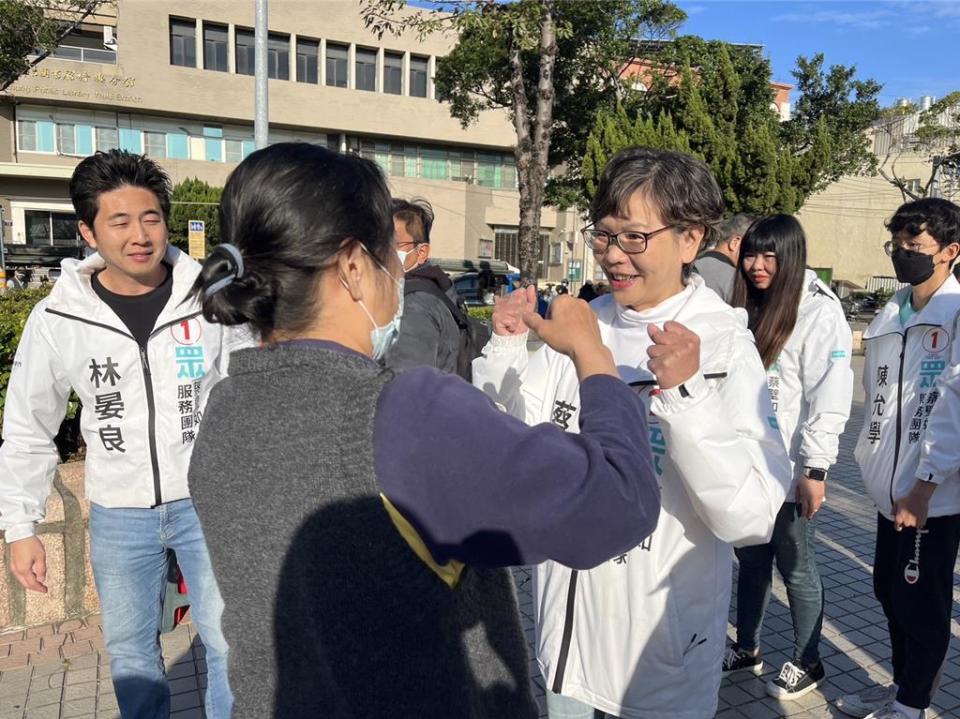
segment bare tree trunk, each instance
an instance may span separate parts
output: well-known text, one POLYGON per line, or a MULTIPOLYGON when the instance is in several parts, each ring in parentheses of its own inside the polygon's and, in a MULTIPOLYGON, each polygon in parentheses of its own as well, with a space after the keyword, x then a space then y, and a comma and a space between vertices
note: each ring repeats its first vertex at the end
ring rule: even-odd
POLYGON ((530 112, 523 75, 523 67, 519 43, 513 41, 510 46, 511 78, 515 129, 517 134, 516 159, 520 193, 518 235, 521 273, 524 283, 537 283, 537 264, 540 254, 539 228, 548 170, 548 157, 552 126, 552 114, 555 95, 553 71, 558 50, 557 46, 555 21, 552 12, 552 3, 544 1, 540 27, 540 63, 535 113, 531 123, 530 112))

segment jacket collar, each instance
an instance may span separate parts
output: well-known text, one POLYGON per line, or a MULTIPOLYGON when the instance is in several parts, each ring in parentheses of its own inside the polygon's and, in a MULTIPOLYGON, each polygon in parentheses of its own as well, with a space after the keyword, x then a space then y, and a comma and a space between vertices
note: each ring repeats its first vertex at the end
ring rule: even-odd
MULTIPOLYGON (((105 268, 106 264, 98 252, 83 260, 66 259, 61 262, 61 275, 50 294, 47 306, 50 310, 87 319, 114 327, 126 333, 127 329, 113 311, 99 297, 92 288, 91 279, 93 274, 105 268)), ((190 316, 199 312, 199 305, 195 300, 183 301, 200 272, 200 264, 169 243, 163 260, 172 267, 173 286, 170 299, 156 321, 159 326, 180 317, 190 316)))
POLYGON ((752 335, 748 332, 746 311, 741 308, 732 308, 707 286, 703 278, 694 273, 688 278, 683 300, 669 313, 651 313, 651 318, 641 317, 641 314, 625 308, 615 302, 612 294, 605 295, 590 304, 603 323, 627 327, 645 328, 651 320, 659 325, 668 320, 679 322, 699 336, 701 344, 701 369, 705 374, 726 372, 732 363, 736 336, 741 333, 752 341, 752 335))
POLYGON ((904 330, 916 325, 951 326, 960 310, 960 282, 951 274, 922 309, 914 314, 908 321, 905 327, 901 326, 899 316, 901 307, 911 293, 912 288, 908 286, 898 291, 870 324, 864 334, 864 340, 891 333, 902 334, 904 330))

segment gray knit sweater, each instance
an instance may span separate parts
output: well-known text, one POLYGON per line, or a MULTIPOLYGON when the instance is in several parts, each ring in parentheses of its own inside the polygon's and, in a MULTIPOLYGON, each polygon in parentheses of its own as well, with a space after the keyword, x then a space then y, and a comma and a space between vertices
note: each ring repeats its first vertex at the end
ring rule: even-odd
POLYGON ((213 389, 192 459, 189 480, 225 604, 223 628, 230 647, 229 669, 237 719, 276 717, 463 719, 524 719, 538 715, 529 691, 528 660, 508 571, 470 568, 453 591, 419 560, 396 530, 382 504, 374 470, 373 429, 378 397, 389 377, 364 358, 332 350, 281 346, 267 349, 244 349, 231 356, 230 377, 213 389))

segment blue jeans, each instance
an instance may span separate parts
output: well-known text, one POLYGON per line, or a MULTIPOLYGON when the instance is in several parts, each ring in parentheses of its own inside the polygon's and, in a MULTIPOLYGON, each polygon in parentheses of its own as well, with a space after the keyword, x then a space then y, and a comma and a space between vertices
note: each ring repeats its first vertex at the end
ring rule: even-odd
POLYGON ((546 702, 549 719, 602 719, 613 716, 604 713, 591 706, 570 697, 557 694, 549 690, 546 693, 546 702))
POLYGON ((763 616, 769 601, 772 578, 772 566, 775 561, 786 587, 794 627, 795 645, 794 660, 808 667, 819 661, 819 646, 823 617, 823 589, 815 559, 815 524, 801 515, 800 504, 787 501, 778 513, 771 541, 766 544, 735 549, 739 564, 737 619, 737 643, 740 648, 750 651, 758 649, 763 616))
POLYGON ((104 639, 111 661, 111 673, 121 714, 124 719, 168 719, 170 712, 170 695, 159 642, 161 619, 161 599, 165 586, 168 548, 174 550, 188 588, 192 619, 204 644, 208 670, 205 706, 207 719, 229 719, 233 701, 227 678, 227 644, 221 629, 221 617, 224 605, 217 586, 198 517, 191 499, 166 503, 153 509, 127 508, 106 508, 92 503, 90 517, 91 558, 96 586, 100 598, 104 639))

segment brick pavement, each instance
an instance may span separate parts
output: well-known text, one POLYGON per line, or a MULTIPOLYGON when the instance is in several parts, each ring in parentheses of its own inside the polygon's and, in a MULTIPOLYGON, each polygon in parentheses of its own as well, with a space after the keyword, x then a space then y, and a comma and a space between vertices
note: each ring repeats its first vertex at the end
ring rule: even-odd
MULTIPOLYGON (((882 612, 872 593, 871 572, 875 515, 870 502, 864 497, 852 451, 863 418, 862 397, 857 397, 853 416, 841 443, 841 456, 828 484, 828 502, 819 515, 819 563, 825 588, 826 608, 821 649, 828 672, 826 685, 796 702, 784 704, 765 696, 763 682, 774 677, 791 653, 793 636, 784 587, 776 577, 762 639, 766 673, 760 680, 750 676, 722 683, 718 719, 820 719, 844 716, 830 704, 842 693, 859 689, 874 681, 889 682, 891 677, 890 655, 882 612)), ((117 716, 107 657, 104 651, 97 616, 0 636, 0 719, 105 719, 117 716)), ((201 719, 206 673, 202 647, 189 621, 161 640, 171 685, 174 719, 201 719)), ((928 719, 960 718, 960 604, 960 581, 956 577, 953 634, 942 683, 928 719)), ((517 569, 514 574, 528 641, 533 644, 533 607, 529 569, 517 569)), ((534 691, 542 708, 544 687, 535 662, 531 660, 534 691)), ((735 598, 730 613, 731 622, 735 617, 735 598)))

